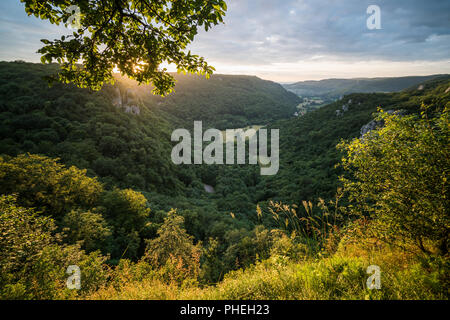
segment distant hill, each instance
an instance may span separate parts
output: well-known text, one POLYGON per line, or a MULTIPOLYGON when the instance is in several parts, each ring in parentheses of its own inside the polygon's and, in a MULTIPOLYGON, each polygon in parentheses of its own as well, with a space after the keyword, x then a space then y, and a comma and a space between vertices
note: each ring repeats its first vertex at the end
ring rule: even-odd
POLYGON ((401 110, 405 113, 419 113, 421 104, 429 105, 430 111, 448 105, 450 98, 450 76, 441 76, 396 93, 356 93, 345 96, 340 100, 308 113, 300 117, 277 121, 272 124, 267 128, 280 128, 280 169, 277 175, 263 177, 257 187, 257 200, 275 199, 285 201, 291 200, 296 201, 301 205, 300 200, 315 200, 320 197, 330 200, 335 195, 338 184, 338 176, 342 173, 341 168, 335 168, 343 155, 335 147, 343 139, 349 139, 360 137, 362 127, 370 122, 380 106, 384 111, 393 110, 401 110))
POLYGON ((284 89, 280 84, 270 81, 263 80, 255 76, 231 75, 217 74, 208 79, 201 76, 191 75, 173 74, 177 81, 174 92, 164 98, 152 95, 148 86, 133 86, 135 92, 148 106, 162 110, 192 125, 194 120, 202 120, 205 126, 221 129, 245 127, 249 125, 263 125, 271 121, 291 117, 301 100, 298 96, 284 89))
POLYGON ((310 97, 317 96, 329 99, 334 99, 347 94, 356 93, 397 92, 417 85, 428 80, 443 76, 441 75, 432 75, 428 76, 417 76, 397 77, 375 78, 336 79, 328 79, 317 81, 304 81, 283 85, 287 90, 303 97, 310 97))

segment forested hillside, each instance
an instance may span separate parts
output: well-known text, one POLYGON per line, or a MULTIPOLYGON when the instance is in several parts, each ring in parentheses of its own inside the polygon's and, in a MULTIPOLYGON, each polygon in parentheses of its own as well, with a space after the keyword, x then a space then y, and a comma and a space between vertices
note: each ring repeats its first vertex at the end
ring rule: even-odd
MULTIPOLYGON (((169 106, 159 105, 161 99, 152 95, 148 86, 137 87, 133 82, 121 78, 114 86, 108 86, 98 93, 68 85, 56 84, 50 89, 43 77, 57 70, 55 65, 46 66, 41 64, 0 62, 0 154, 4 155, 5 166, 11 170, 8 178, 14 179, 20 169, 27 175, 41 170, 44 177, 54 171, 59 175, 64 172, 53 159, 58 158, 61 164, 87 170, 79 176, 98 178, 104 191, 98 191, 90 206, 81 206, 90 212, 79 212, 80 204, 74 201, 56 214, 49 208, 33 200, 25 200, 19 196, 19 203, 39 207, 50 216, 59 217, 57 223, 60 231, 65 225, 62 220, 77 223, 79 228, 85 228, 92 222, 94 229, 104 224, 103 234, 93 237, 101 239, 82 248, 100 249, 114 261, 121 257, 135 258, 142 253, 145 247, 144 240, 154 233, 172 207, 177 209, 179 214, 185 218, 186 227, 197 242, 220 238, 221 244, 217 249, 225 258, 214 274, 206 276, 218 278, 222 277, 225 271, 247 264, 254 260, 255 256, 236 262, 236 248, 226 251, 251 235, 256 217, 247 213, 254 212, 254 181, 259 174, 256 167, 249 168, 252 174, 236 172, 233 177, 228 177, 228 168, 201 166, 175 166, 170 159, 171 146, 170 135, 175 128, 184 127, 189 128, 193 124, 169 106), (106 213, 114 203, 103 203, 105 197, 116 197, 120 191, 125 196, 125 187, 141 191, 146 197, 153 212, 151 219, 155 225, 145 228, 130 215, 126 228, 117 222, 117 216, 106 213), (215 194, 205 193, 203 183, 215 185, 215 194), (35 156, 20 158, 8 158, 26 154, 43 155, 50 158, 42 158, 35 156), (239 219, 232 219, 228 210, 237 209, 239 219), (247 185, 251 185, 253 189, 247 191, 247 185), (223 175, 216 176, 218 169, 223 175), (102 216, 96 216, 97 212, 102 212, 102 216)), ((228 108, 228 104, 223 102, 225 94, 242 104, 238 107, 252 107, 266 113, 256 121, 265 121, 291 115, 297 99, 278 85, 252 77, 224 76, 226 86, 216 92, 217 80, 211 85, 205 84, 201 81, 180 76, 181 90, 176 87, 177 93, 190 96, 183 100, 182 112, 196 101, 202 103, 200 97, 188 92, 204 92, 204 101, 219 102, 211 108, 210 118, 201 116, 198 120, 221 119, 219 107, 228 108), (267 112, 273 101, 282 100, 284 104, 274 104, 282 113, 267 112), (188 88, 186 82, 201 82, 200 87, 188 88), (276 91, 270 96, 268 87, 276 91), (233 88, 233 77, 237 81, 233 88)), ((26 189, 32 181, 11 180, 7 185, 4 179, 1 189, 2 193, 11 194, 19 191, 19 185, 26 189)), ((57 180, 37 183, 38 188, 44 185, 49 190, 45 197, 56 190, 61 182, 57 180)), ((80 235, 71 235, 69 243, 80 240, 80 235)), ((255 121, 244 117, 243 125, 255 121)))
POLYGON ((275 84, 250 77, 216 76, 209 80, 180 76, 176 93, 165 100, 150 96, 148 89, 123 80, 96 93, 60 83, 49 89, 42 77, 54 68, 37 64, 0 62, 0 299, 131 299, 187 299, 437 299, 448 298, 449 202, 448 198, 450 77, 445 76, 426 82, 420 87, 397 93, 351 94, 334 103, 300 117, 290 118, 298 99, 275 84), (197 115, 210 126, 241 126, 258 123, 280 130, 280 170, 276 176, 260 176, 258 165, 174 165, 170 159, 172 130, 196 120, 197 115), (82 288, 78 291, 65 288, 67 265, 79 265, 82 271, 82 288), (381 290, 368 290, 366 268, 374 263, 383 269, 381 290), (213 187, 213 193, 206 192, 203 183, 213 187))
POLYGON ((221 129, 245 127, 249 125, 264 125, 274 120, 287 118, 293 115, 300 100, 296 95, 287 91, 280 85, 271 81, 263 80, 253 76, 214 75, 207 79, 201 76, 191 75, 173 74, 177 82, 174 93, 164 98, 153 95, 149 86, 141 86, 137 88, 131 83, 129 84, 135 88, 134 92, 149 106, 157 108, 185 121, 185 125, 192 126, 194 120, 202 120, 205 126, 221 129))
POLYGON ((128 113, 112 104, 112 90, 96 93, 69 85, 56 84, 53 88, 49 88, 43 77, 55 70, 55 66, 26 63, 10 63, 0 62, 0 125, 1 153, 11 155, 23 153, 42 154, 60 158, 63 163, 88 170, 89 174, 101 177, 103 182, 111 187, 115 185, 133 187, 144 190, 159 190, 165 192, 176 192, 183 187, 178 179, 177 170, 169 160, 171 146, 170 142, 171 126, 162 113, 158 113, 151 109, 143 107, 139 117, 128 113))
POLYGON ((269 197, 285 200, 292 199, 298 201, 320 197, 329 198, 333 196, 338 185, 337 178, 342 172, 341 168, 335 168, 343 155, 336 149, 336 145, 343 139, 352 139, 360 136, 362 127, 371 121, 378 108, 388 111, 402 110, 404 114, 418 113, 422 103, 434 108, 447 102, 449 91, 444 94, 448 87, 450 76, 444 76, 423 83, 423 89, 413 88, 397 93, 352 94, 344 97, 340 100, 301 117, 272 123, 271 128, 283 128, 280 132, 280 169, 277 175, 265 178, 258 188, 267 192, 269 197))
POLYGON ((237 128, 252 124, 266 124, 272 120, 290 117, 294 112, 298 98, 284 90, 280 85, 254 77, 217 75, 208 80, 195 76, 177 75, 176 92, 165 99, 152 95, 150 86, 138 86, 130 80, 120 79, 114 87, 109 86, 100 92, 95 93, 68 85, 57 84, 50 89, 42 78, 55 71, 56 65, 46 66, 38 64, 0 62, 0 106, 1 138, 0 153, 11 155, 27 152, 61 158, 64 163, 88 170, 89 174, 98 176, 109 186, 133 187, 142 190, 176 194, 182 191, 194 181, 189 168, 176 168, 170 160, 171 143, 170 134, 176 128, 192 128, 194 120, 204 120, 204 127, 227 128, 237 128))

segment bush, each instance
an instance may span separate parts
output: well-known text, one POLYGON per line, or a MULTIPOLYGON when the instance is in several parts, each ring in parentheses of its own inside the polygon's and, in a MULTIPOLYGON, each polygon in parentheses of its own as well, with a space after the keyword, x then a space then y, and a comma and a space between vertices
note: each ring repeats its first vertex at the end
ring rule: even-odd
POLYGON ((54 159, 38 155, 22 154, 15 157, 0 157, 0 194, 17 194, 17 201, 21 204, 27 207, 35 207, 54 217, 60 216, 74 207, 90 207, 95 204, 103 190, 101 184, 94 178, 90 178, 86 176, 86 170, 80 170, 73 166, 68 168, 63 165, 58 163, 58 159, 54 159))
POLYGON ((70 243, 75 243, 81 241, 82 248, 89 252, 102 249, 105 247, 107 238, 111 235, 111 231, 102 215, 99 213, 89 211, 85 211, 79 210, 73 210, 66 214, 63 219, 62 222, 63 229, 67 235, 66 240, 70 243))
POLYGON ((147 248, 142 261, 147 261, 155 268, 159 269, 163 279, 167 281, 173 281, 180 283, 190 279, 196 281, 200 271, 201 244, 194 245, 192 236, 189 236, 183 228, 184 218, 175 214, 172 210, 165 219, 163 224, 158 230, 158 237, 147 242, 147 248))
POLYGON ((344 168, 352 172, 354 178, 342 178, 350 199, 355 205, 350 208, 351 212, 361 216, 367 215, 374 219, 373 228, 376 237, 390 242, 400 240, 416 246, 424 253, 431 254, 447 255, 450 239, 449 234, 450 217, 447 210, 450 206, 448 172, 450 161, 448 150, 450 143, 450 110, 448 106, 442 111, 438 112, 431 118, 427 117, 426 108, 422 113, 422 117, 381 113, 381 118, 385 123, 385 127, 370 132, 360 139, 356 139, 349 143, 342 142, 339 147, 347 152, 342 161, 344 168))
POLYGON ((60 245, 59 236, 51 233, 56 229, 53 220, 47 217, 38 217, 33 209, 27 209, 16 205, 16 198, 12 196, 0 196, 0 299, 55 299, 73 297, 79 294, 85 294, 97 289, 106 283, 107 273, 104 267, 105 258, 97 252, 86 255, 78 245, 60 245), (69 265, 78 265, 81 270, 81 288, 79 292, 71 291, 66 288, 66 281, 68 277, 66 270, 69 265))

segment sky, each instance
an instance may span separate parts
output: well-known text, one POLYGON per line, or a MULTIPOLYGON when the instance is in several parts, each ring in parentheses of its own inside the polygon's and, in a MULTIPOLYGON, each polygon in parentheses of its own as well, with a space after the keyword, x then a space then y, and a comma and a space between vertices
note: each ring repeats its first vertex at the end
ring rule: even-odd
MULTIPOLYGON (((207 32, 200 31, 190 48, 193 53, 203 56, 216 69, 216 73, 256 75, 261 78, 285 83, 306 80, 316 80, 328 78, 344 78, 422 75, 450 73, 450 0, 444 0, 248 0, 226 0, 228 9, 224 22, 207 32), (369 5, 377 5, 380 9, 381 29, 368 29, 367 20, 372 15, 367 13, 369 5)), ((69 29, 52 25, 48 22, 27 16, 19 0, 0 0, 0 60, 20 60, 39 62, 40 56, 35 52, 41 47, 40 38, 52 39, 71 33, 69 29)))

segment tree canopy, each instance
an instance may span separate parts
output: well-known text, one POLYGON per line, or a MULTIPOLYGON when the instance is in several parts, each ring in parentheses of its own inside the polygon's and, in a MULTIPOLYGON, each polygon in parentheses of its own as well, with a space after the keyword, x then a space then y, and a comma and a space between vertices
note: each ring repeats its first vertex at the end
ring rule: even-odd
POLYGON ((353 172, 353 179, 342 178, 351 200, 356 204, 352 212, 369 215, 375 218, 374 226, 378 238, 390 241, 400 239, 405 242, 410 242, 426 253, 438 252, 442 255, 448 254, 449 238, 449 226, 448 171, 450 166, 448 148, 450 142, 449 109, 448 105, 429 119, 424 108, 421 119, 415 114, 401 117, 395 114, 381 113, 380 117, 385 123, 385 127, 370 132, 359 139, 355 139, 349 143, 343 143, 339 146, 346 151, 346 155, 342 160, 343 167, 353 172))
POLYGON ((105 82, 113 82, 113 69, 118 68, 121 73, 141 83, 154 83, 154 93, 164 95, 170 93, 176 81, 161 64, 166 63, 175 64, 179 72, 184 72, 211 75, 214 68, 208 65, 204 59, 186 50, 202 26, 207 31, 213 26, 222 22, 227 8, 224 0, 160 0, 156 1, 134 0, 108 0, 96 1, 82 0, 76 2, 76 6, 69 0, 21 0, 25 5, 25 9, 28 15, 33 15, 57 25, 64 24, 73 28, 72 34, 51 41, 46 39, 40 40, 46 45, 37 52, 42 54, 41 62, 45 63, 58 62, 62 67, 59 74, 48 78, 51 82, 57 80, 67 83, 71 82, 79 86, 99 90, 105 82))
MULTIPOLYGON (((283 151, 279 175, 261 178, 255 165, 177 167, 170 162, 170 130, 191 121, 175 106, 184 99, 185 109, 200 114, 196 105, 206 105, 205 94, 217 97, 218 103, 201 117, 211 125, 226 114, 240 116, 246 121, 252 121, 251 114, 268 106, 279 98, 288 107, 296 101, 272 84, 249 78, 213 76, 203 93, 179 82, 178 91, 159 107, 160 97, 148 101, 146 96, 120 83, 95 93, 69 85, 58 84, 49 89, 41 78, 49 71, 57 71, 57 65, 0 62, 0 299, 138 299, 186 298, 264 299, 449 299, 448 216, 449 126, 450 87, 449 76, 423 83, 423 87, 398 93, 354 94, 299 117, 272 122, 278 115, 266 119, 268 128, 282 128, 279 147, 283 151), (382 270, 382 289, 368 291, 366 266, 375 264, 382 270), (74 291, 66 287, 69 265, 78 265, 81 271, 81 289, 74 291), (130 103, 130 92, 141 110, 139 115, 126 112, 122 105, 113 104, 118 92, 128 97, 122 102, 130 103), (376 128, 361 135, 379 105, 388 110, 375 118, 376 128), (340 193, 331 201, 342 173, 345 194, 340 193), (228 109, 224 101, 233 94, 240 103, 228 109), (205 192, 204 184, 212 185, 214 193, 205 192), (252 110, 240 108, 252 101, 252 110), (240 90, 233 90, 232 81, 239 85, 240 90)), ((232 117, 226 123, 236 124, 239 119, 232 117)))

